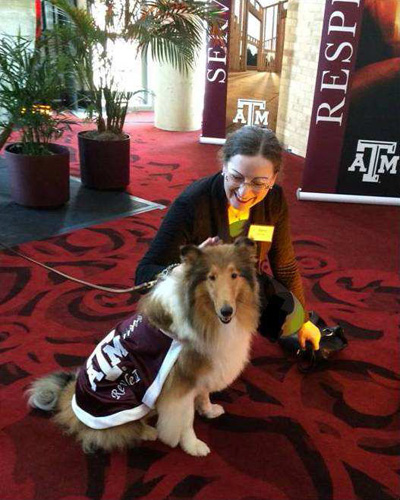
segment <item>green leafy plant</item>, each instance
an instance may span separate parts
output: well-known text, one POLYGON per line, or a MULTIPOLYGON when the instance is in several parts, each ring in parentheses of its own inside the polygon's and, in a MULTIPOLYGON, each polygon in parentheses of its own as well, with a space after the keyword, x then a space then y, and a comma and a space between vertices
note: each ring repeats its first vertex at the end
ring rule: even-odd
POLYGON ((203 34, 206 28, 214 38, 220 38, 220 26, 222 21, 219 10, 210 6, 207 1, 183 0, 174 1, 168 0, 120 0, 96 0, 96 8, 103 7, 103 18, 92 16, 90 7, 94 8, 94 0, 89 1, 89 11, 71 6, 68 0, 51 0, 52 4, 59 8, 65 15, 67 21, 56 30, 66 52, 70 54, 74 69, 89 104, 87 108, 89 117, 95 120, 98 134, 105 134, 108 139, 111 133, 119 137, 122 133, 129 102, 133 96, 143 91, 129 92, 121 90, 119 82, 115 79, 112 52, 113 44, 120 39, 132 43, 132 56, 151 54, 152 58, 161 62, 168 62, 185 73, 194 63, 196 51, 201 47, 203 34))
POLYGON ((72 123, 62 112, 63 108, 60 98, 61 91, 63 87, 63 76, 68 70, 68 62, 64 57, 52 56, 48 57, 43 49, 43 41, 38 40, 35 44, 30 40, 21 36, 1 36, 0 41, 0 127, 2 131, 0 135, 0 149, 2 148, 13 130, 20 130, 20 142, 14 148, 14 152, 30 155, 52 154, 47 146, 51 141, 59 138, 65 129, 69 129, 72 123))

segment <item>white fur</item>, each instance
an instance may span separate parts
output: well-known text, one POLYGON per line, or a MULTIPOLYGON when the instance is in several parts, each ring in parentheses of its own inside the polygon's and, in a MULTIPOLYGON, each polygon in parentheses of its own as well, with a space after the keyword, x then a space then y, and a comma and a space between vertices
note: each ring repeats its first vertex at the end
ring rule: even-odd
POLYGON ((153 296, 154 300, 159 301, 165 310, 169 313, 173 320, 173 322, 169 330, 171 334, 181 340, 187 339, 194 340, 196 339, 196 334, 189 322, 185 311, 182 304, 179 289, 179 278, 181 270, 178 267, 174 272, 157 284, 157 285, 153 292, 153 296))
POLYGON ((179 444, 184 451, 193 456, 205 456, 209 454, 210 450, 206 443, 198 439, 193 428, 194 414, 195 408, 202 415, 208 418, 215 418, 223 414, 225 409, 220 405, 211 403, 209 399, 209 393, 224 389, 236 379, 245 366, 248 360, 252 333, 244 330, 235 317, 228 325, 220 324, 217 336, 219 340, 213 347, 211 355, 212 365, 211 371, 199 379, 194 390, 179 399, 169 400, 160 404, 157 409, 159 414, 157 425, 158 436, 161 441, 170 446, 174 447, 179 444), (229 351, 225 348, 229 344, 229 351))
POLYGON ((219 342, 213 345, 212 360, 213 367, 211 372, 205 377, 199 380, 199 390, 205 389, 211 392, 222 390, 233 382, 240 374, 248 361, 252 333, 243 329, 235 317, 232 321, 226 325, 221 323, 217 337, 219 342), (229 351, 225 348, 229 344, 229 351))

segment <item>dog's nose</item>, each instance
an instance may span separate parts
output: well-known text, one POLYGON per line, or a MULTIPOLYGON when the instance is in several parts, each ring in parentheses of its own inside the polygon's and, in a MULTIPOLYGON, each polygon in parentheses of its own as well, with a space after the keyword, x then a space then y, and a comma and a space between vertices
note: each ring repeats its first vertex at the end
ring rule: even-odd
POLYGON ((227 305, 224 305, 220 310, 221 315, 225 318, 229 318, 233 313, 233 309, 231 306, 227 305))

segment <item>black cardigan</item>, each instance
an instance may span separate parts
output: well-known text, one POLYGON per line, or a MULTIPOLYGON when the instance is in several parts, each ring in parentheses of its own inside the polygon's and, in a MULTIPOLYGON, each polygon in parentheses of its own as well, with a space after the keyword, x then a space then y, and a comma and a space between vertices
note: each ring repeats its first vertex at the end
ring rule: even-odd
MULTIPOLYGON (((223 177, 220 172, 211 176, 200 179, 189 186, 177 197, 170 207, 157 233, 148 250, 137 266, 135 283, 140 284, 154 279, 156 275, 169 265, 180 261, 180 246, 191 243, 198 245, 209 237, 218 236, 225 242, 233 242, 229 234, 228 211, 228 203, 224 188, 223 177)), ((279 281, 297 297, 306 311, 301 278, 299 273, 291 239, 287 203, 281 187, 274 185, 265 198, 251 209, 247 227, 251 224, 266 225, 271 225, 275 226, 272 243, 258 243, 258 256, 260 264, 268 255, 270 265, 274 278, 279 281)))

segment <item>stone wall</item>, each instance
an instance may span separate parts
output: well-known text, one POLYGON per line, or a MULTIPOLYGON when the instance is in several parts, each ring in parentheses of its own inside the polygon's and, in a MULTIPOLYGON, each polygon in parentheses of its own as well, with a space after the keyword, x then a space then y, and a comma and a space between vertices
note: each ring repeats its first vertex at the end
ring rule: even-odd
POLYGON ((32 39, 35 35, 35 24, 36 20, 35 15, 35 0, 0 0, 0 34, 17 35, 20 29, 21 35, 32 39))
POLYGON ((285 43, 283 55, 277 127, 277 135, 284 146, 300 156, 305 156, 306 152, 317 70, 325 5, 325 0, 289 0, 286 23, 285 43))

